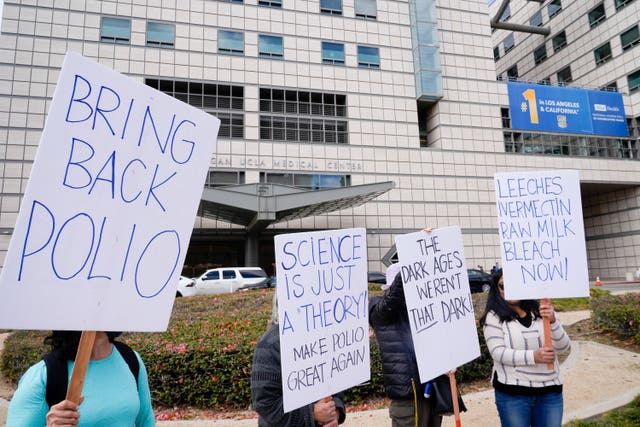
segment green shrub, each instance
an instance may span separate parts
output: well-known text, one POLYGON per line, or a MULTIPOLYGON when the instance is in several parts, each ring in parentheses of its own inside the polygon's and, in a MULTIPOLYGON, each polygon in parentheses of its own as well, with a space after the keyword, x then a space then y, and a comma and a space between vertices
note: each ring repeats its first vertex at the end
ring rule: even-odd
POLYGON ((591 303, 592 309, 592 318, 595 326, 603 331, 615 333, 624 337, 633 339, 636 343, 640 344, 640 294, 634 293, 629 293, 621 295, 616 295, 606 294, 593 299, 591 303))
POLYGON ((640 425, 640 395, 635 397, 631 403, 621 408, 614 410, 594 419, 584 420, 578 420, 570 422, 566 427, 628 427, 640 425))

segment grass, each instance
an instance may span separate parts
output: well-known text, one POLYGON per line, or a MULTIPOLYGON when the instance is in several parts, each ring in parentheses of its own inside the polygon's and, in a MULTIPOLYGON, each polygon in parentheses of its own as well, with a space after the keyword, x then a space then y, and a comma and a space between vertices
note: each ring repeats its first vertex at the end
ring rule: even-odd
POLYGON ((585 420, 579 420, 573 421, 565 425, 567 427, 634 427, 640 425, 640 396, 637 396, 631 403, 621 408, 609 412, 597 417, 585 420))

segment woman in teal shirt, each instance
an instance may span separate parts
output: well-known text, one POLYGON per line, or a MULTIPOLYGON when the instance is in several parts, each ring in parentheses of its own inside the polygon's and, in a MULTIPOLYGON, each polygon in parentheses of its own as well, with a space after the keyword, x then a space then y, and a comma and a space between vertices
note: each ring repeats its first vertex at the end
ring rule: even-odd
MULTIPOLYGON (((71 401, 65 400, 50 407, 46 401, 47 367, 44 360, 30 367, 21 379, 9 407, 7 418, 7 427, 36 427, 60 425, 134 427, 146 427, 156 425, 152 407, 146 369, 138 353, 134 353, 139 363, 138 377, 136 381, 128 364, 113 343, 116 333, 97 332, 83 386, 81 404, 77 405, 71 401)), ((67 359, 68 376, 70 379, 80 334, 75 331, 55 331, 47 341, 67 359)))

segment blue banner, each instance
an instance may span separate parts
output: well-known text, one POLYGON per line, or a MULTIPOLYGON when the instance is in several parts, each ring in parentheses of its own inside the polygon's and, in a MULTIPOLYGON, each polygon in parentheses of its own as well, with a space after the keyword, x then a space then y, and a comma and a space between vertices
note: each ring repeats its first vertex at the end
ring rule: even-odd
POLYGON ((628 131, 624 107, 621 94, 614 92, 596 91, 565 87, 560 87, 512 82, 507 82, 511 122, 511 128, 516 129, 549 132, 560 132, 628 137, 628 131))

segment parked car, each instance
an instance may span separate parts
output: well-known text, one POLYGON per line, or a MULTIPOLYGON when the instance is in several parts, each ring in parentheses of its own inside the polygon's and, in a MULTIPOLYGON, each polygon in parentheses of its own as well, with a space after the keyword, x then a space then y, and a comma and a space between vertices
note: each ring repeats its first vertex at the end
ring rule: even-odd
POLYGON ((491 277, 492 277, 489 273, 476 269, 467 269, 468 276, 471 293, 484 292, 488 292, 490 288, 491 284, 491 277))
POLYGON ((380 272, 372 271, 373 272, 368 272, 368 282, 371 283, 385 284, 386 282, 386 276, 385 274, 380 272))
POLYGON ((263 269, 259 267, 226 267, 208 270, 200 276, 195 279, 197 294, 212 294, 231 293, 245 286, 258 284, 267 279, 267 275, 263 269))
POLYGON ((178 285, 176 293, 176 297, 186 297, 196 295, 195 280, 184 276, 180 276, 178 285))
POLYGON ((242 286, 236 291, 244 291, 260 289, 274 288, 276 285, 276 276, 272 276, 265 279, 261 282, 255 284, 242 286))

